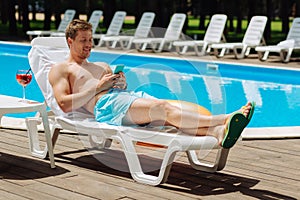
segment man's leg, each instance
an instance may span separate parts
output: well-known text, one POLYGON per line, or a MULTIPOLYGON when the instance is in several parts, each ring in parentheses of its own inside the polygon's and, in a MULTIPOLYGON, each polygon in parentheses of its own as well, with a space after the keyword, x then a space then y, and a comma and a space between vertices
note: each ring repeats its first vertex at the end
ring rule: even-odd
POLYGON ((138 98, 131 105, 124 119, 124 123, 145 124, 159 121, 164 122, 163 124, 175 126, 175 127, 185 129, 196 129, 200 127, 204 128, 213 126, 224 125, 225 121, 228 116, 224 114, 225 115, 220 115, 212 116, 202 115, 197 112, 186 111, 172 105, 166 101, 162 100, 138 98))

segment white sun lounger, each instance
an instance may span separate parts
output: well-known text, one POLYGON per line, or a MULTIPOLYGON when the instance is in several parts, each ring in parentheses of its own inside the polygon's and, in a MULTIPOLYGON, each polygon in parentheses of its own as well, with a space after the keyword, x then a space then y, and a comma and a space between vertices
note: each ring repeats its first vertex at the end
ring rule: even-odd
POLYGON ((94 10, 91 15, 88 22, 92 24, 92 34, 95 34, 99 25, 101 17, 102 17, 103 13, 103 11, 101 10, 94 10))
POLYGON ((118 36, 120 33, 126 16, 126 12, 124 11, 116 11, 114 15, 112 20, 107 30, 106 34, 99 34, 95 33, 93 34, 93 38, 99 40, 97 46, 101 47, 104 43, 107 47, 110 46, 114 49, 117 44, 117 43, 115 40, 111 45, 109 41, 105 41, 105 38, 113 36, 118 36))
MULTIPOLYGON (((59 108, 53 95, 52 89, 48 80, 48 73, 53 63, 62 61, 68 56, 68 49, 64 37, 38 37, 31 41, 32 47, 28 55, 30 65, 39 86, 45 98, 46 103, 51 109, 55 115, 54 120, 51 126, 51 134, 54 145, 60 130, 64 129, 90 135, 90 140, 93 147, 96 143, 100 148, 109 147, 112 140, 119 141, 124 150, 124 153, 128 163, 130 172, 134 180, 138 182, 153 185, 157 185, 163 183, 167 180, 174 159, 177 152, 186 152, 188 156, 191 166, 196 169, 208 172, 214 172, 223 169, 226 163, 229 149, 224 149, 219 146, 216 138, 211 136, 196 136, 186 135, 173 128, 174 133, 169 133, 166 128, 160 129, 159 127, 153 128, 142 128, 127 126, 114 126, 103 123, 96 122, 93 116, 79 110, 71 113, 65 113, 59 108), (150 175, 143 172, 135 147, 137 141, 166 146, 166 151, 160 169, 158 176, 150 175), (217 151, 214 163, 201 162, 198 158, 196 152, 202 150, 213 150, 217 151), (102 138, 100 142, 94 140, 95 137, 102 138)), ((28 118, 27 123, 29 133, 35 136, 39 119, 35 118, 28 118)))
POLYGON ((203 40, 190 40, 174 41, 173 44, 176 48, 177 53, 181 54, 185 54, 187 51, 189 47, 195 48, 194 49, 195 53, 200 56, 210 52, 211 48, 209 47, 213 44, 218 43, 225 42, 225 38, 223 34, 227 19, 227 16, 223 14, 214 14, 211 19, 207 29, 203 40), (199 47, 201 47, 201 51, 199 53, 199 47))
POLYGON ((138 25, 135 31, 134 35, 123 35, 107 36, 102 39, 103 43, 104 41, 106 45, 108 48, 115 48, 119 42, 120 47, 123 49, 130 49, 132 45, 132 41, 135 39, 140 38, 147 38, 151 32, 151 27, 155 17, 155 13, 151 12, 144 12, 138 25))
POLYGON ((265 29, 267 21, 267 17, 265 16, 255 16, 251 18, 251 19, 244 36, 242 42, 230 43, 224 43, 212 44, 211 47, 214 51, 215 55, 218 57, 222 57, 231 50, 233 50, 233 52, 236 58, 243 58, 249 55, 250 53, 251 48, 254 48, 260 45, 265 45, 265 42, 263 38, 264 29, 265 29), (221 51, 220 52, 217 50, 221 49, 221 51))
POLYGON ((254 49, 258 52, 260 60, 265 61, 268 57, 270 52, 279 53, 282 62, 289 62, 291 56, 293 51, 296 50, 300 50, 300 19, 299 17, 294 19, 291 27, 287 36, 286 40, 279 42, 277 45, 259 46, 254 49))
POLYGON ((56 31, 46 30, 37 30, 27 31, 26 34, 29 35, 30 39, 31 40, 33 36, 41 37, 42 36, 48 36, 52 35, 53 36, 57 35, 61 36, 62 33, 63 35, 67 26, 73 19, 75 15, 76 11, 71 9, 67 9, 64 14, 63 18, 60 23, 58 29, 56 31))
POLYGON ((165 33, 163 38, 153 37, 155 38, 137 38, 133 39, 132 43, 134 44, 137 50, 141 51, 145 51, 148 45, 149 46, 150 46, 154 52, 161 52, 167 44, 168 46, 167 50, 170 50, 174 41, 179 40, 182 34, 182 29, 184 25, 186 19, 186 15, 182 13, 175 13, 172 17, 165 33))

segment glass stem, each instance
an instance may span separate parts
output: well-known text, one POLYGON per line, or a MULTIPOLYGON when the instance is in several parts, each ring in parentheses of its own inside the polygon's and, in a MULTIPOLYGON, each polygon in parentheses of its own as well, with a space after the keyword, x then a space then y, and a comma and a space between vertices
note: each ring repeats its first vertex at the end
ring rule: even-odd
POLYGON ((23 86, 23 100, 27 99, 26 98, 25 93, 25 86, 23 86))

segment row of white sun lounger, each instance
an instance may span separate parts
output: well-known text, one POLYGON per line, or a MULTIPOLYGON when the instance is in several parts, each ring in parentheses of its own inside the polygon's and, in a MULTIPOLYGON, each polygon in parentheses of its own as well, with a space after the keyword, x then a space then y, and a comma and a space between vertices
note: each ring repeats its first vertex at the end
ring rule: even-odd
MULTIPOLYGON (((93 25, 93 35, 94 41, 97 41, 95 47, 105 46, 112 49, 116 48, 127 49, 135 48, 139 51, 144 51, 149 49, 155 52, 161 52, 165 50, 170 51, 174 50, 180 54, 184 54, 193 49, 196 55, 200 56, 212 53, 218 57, 222 57, 232 51, 236 58, 241 58, 248 57, 252 48, 258 53, 259 59, 263 61, 267 60, 270 53, 278 53, 283 62, 289 62, 292 52, 300 49, 300 18, 295 18, 292 24, 286 39, 275 45, 271 45, 267 46, 264 40, 263 34, 268 20, 266 16, 256 16, 252 17, 245 33, 242 41, 233 43, 226 42, 224 32, 227 20, 227 16, 223 14, 217 14, 213 15, 205 32, 203 40, 193 40, 181 33, 186 20, 186 15, 181 13, 175 13, 172 17, 167 28, 158 28, 152 27, 155 17, 155 13, 151 12, 144 12, 136 29, 130 31, 122 32, 122 28, 126 15, 126 11, 117 11, 114 15, 112 20, 105 34, 96 33, 101 18, 103 13, 101 10, 95 10, 88 21, 93 25)), ((68 24, 75 17, 75 10, 66 10, 64 17, 57 30, 58 31, 28 31, 27 33, 30 37, 35 36, 64 36, 64 32, 68 24)))

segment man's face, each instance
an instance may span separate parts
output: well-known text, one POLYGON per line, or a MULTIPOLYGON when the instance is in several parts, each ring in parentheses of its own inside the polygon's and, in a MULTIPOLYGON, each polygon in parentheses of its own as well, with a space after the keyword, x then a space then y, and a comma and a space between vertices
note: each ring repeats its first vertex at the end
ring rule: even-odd
POLYGON ((87 31, 79 30, 77 33, 77 35, 74 40, 70 39, 69 42, 71 52, 82 59, 85 59, 89 57, 90 56, 90 52, 92 48, 93 43, 92 42, 92 34, 91 30, 85 30, 87 31))

